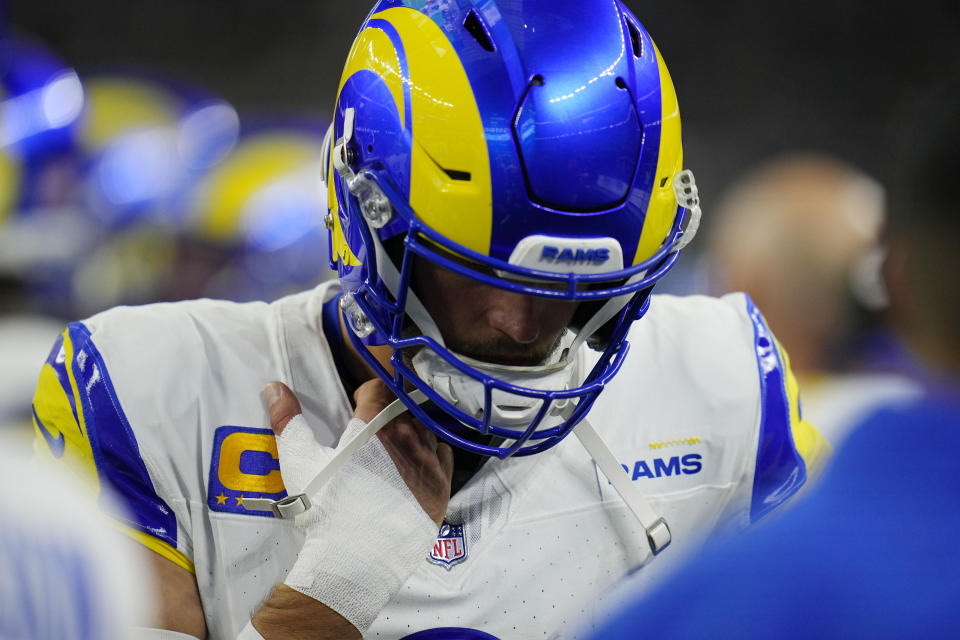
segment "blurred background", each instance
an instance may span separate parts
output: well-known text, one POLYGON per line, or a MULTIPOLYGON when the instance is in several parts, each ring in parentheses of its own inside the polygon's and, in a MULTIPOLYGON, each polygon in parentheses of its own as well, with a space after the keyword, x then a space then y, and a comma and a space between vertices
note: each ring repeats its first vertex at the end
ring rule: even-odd
MULTIPOLYGON (((960 8, 948 0, 923 0, 891 6, 865 0, 810 0, 802 3, 734 2, 626 2, 657 41, 669 66, 679 94, 688 164, 694 168, 707 203, 734 177, 769 154, 795 147, 830 150, 877 176, 885 172, 890 159, 884 133, 901 102, 922 87, 959 70, 960 8)), ((244 117, 280 113, 323 117, 329 113, 347 49, 372 3, 363 0, 344 2, 290 0, 279 6, 259 0, 236 0, 229 3, 176 0, 160 3, 99 0, 77 3, 66 0, 13 0, 8 3, 8 22, 39 37, 81 73, 119 66, 156 70, 210 91, 234 105, 244 117)))
MULTIPOLYGON (((0 177, 0 417, 24 414, 39 366, 62 323, 120 304, 210 296, 241 300, 272 299, 330 277, 318 182, 322 138, 347 50, 372 3, 289 0, 279 5, 261 0, 136 2, 113 0, 14 0, 0 5, 2 129, 0 177)), ((791 352, 810 401, 828 422, 844 423, 869 393, 893 394, 911 365, 891 333, 888 295, 880 279, 887 220, 886 183, 896 176, 898 133, 915 97, 960 70, 960 11, 956 2, 928 0, 896 5, 847 0, 775 4, 764 2, 627 2, 663 51, 678 92, 684 127, 685 165, 695 170, 705 213, 699 237, 659 291, 683 293, 747 289, 791 352), (863 384, 862 373, 896 376, 863 384), (768 272, 770 283, 739 276, 768 272), (811 314, 823 320, 806 326, 800 318, 811 314), (738 247, 769 247, 755 255, 738 247), (754 219, 770 222, 764 232, 754 219)))

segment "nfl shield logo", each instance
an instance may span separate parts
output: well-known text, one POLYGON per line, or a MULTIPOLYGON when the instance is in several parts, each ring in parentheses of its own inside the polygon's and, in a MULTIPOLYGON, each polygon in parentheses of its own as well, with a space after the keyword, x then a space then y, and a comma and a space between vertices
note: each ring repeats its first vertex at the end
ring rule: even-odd
POLYGON ((440 529, 436 542, 428 559, 429 561, 444 567, 448 570, 455 564, 465 560, 467 552, 464 531, 464 524, 454 525, 444 521, 440 529))

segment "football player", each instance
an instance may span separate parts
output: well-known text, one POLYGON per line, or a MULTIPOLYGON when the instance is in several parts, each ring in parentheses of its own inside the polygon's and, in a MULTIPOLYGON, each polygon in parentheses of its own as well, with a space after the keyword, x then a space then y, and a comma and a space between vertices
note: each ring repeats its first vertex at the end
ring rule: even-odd
POLYGON ((35 404, 39 436, 65 439, 60 459, 117 488, 131 506, 128 532, 150 550, 163 593, 154 638, 529 638, 556 637, 597 616, 609 587, 634 570, 650 581, 716 533, 741 529, 786 501, 818 466, 828 445, 799 415, 798 390, 784 353, 748 297, 653 299, 649 294, 696 232, 700 211, 694 176, 683 169, 677 98, 666 65, 648 33, 620 1, 538 0, 471 3, 386 0, 375 5, 347 57, 325 150, 331 256, 340 280, 268 305, 204 301, 115 309, 66 328, 43 369, 35 404))

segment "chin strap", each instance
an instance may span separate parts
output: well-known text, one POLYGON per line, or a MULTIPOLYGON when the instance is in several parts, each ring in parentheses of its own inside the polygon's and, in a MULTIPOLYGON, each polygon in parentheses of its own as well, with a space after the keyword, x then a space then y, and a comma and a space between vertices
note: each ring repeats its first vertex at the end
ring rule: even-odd
MULTIPOLYGON (((637 518, 645 530, 648 543, 653 554, 657 555, 671 543, 671 533, 667 522, 653 510, 646 498, 633 484, 620 465, 615 456, 592 425, 587 419, 583 419, 574 429, 573 432, 632 512, 637 518)), ((572 413, 572 407, 567 413, 572 413)))
MULTIPOLYGON (((384 426, 392 420, 408 410, 401 400, 397 399, 387 406, 364 427, 355 433, 351 439, 338 445, 329 461, 324 467, 308 484, 301 493, 276 500, 261 498, 242 498, 242 504, 247 510, 271 511, 279 518, 292 519, 312 507, 308 496, 316 494, 349 458, 384 426)), ((408 395, 418 404, 422 404, 428 400, 421 390, 414 390, 408 395)))
MULTIPOLYGON (((574 429, 574 433, 589 454, 642 525, 653 555, 657 555, 671 543, 671 534, 667 522, 652 509, 645 497, 625 474, 615 456, 589 421, 584 418, 574 429)), ((309 509, 311 505, 308 496, 316 493, 356 451, 390 421, 408 410, 399 398, 384 409, 348 441, 339 444, 330 460, 300 493, 276 501, 262 498, 242 498, 242 504, 248 510, 271 511, 279 518, 291 519, 309 509)), ((419 390, 415 390, 408 395, 418 404, 423 404, 428 398, 419 390)), ((575 409, 574 405, 568 404, 563 411, 567 420, 575 409)))

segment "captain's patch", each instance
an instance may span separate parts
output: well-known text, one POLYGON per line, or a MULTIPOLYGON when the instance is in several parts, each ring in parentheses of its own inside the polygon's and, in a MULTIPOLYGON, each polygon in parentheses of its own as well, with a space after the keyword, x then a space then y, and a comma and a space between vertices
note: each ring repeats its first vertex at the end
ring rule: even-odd
POLYGON ((242 504, 243 497, 265 498, 279 500, 287 495, 281 475, 278 452, 274 433, 269 429, 231 426, 221 426, 215 431, 210 468, 207 505, 214 511, 273 517, 272 511, 255 511, 246 509, 242 504))

